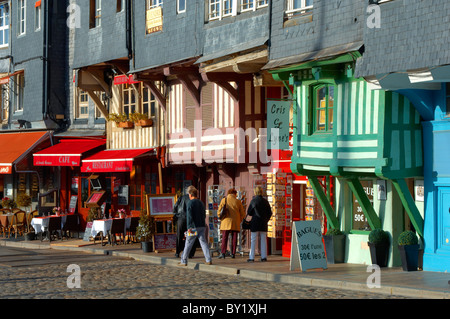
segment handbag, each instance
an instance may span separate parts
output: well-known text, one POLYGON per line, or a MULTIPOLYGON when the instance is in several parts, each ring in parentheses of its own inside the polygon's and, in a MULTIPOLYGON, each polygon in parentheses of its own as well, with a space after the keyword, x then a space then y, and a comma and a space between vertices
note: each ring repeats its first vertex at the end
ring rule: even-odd
POLYGON ((242 229, 250 229, 251 222, 252 218, 253 217, 248 215, 243 219, 242 224, 242 229))
POLYGON ((226 200, 226 196, 225 199, 225 203, 220 212, 219 213, 220 215, 219 220, 221 220, 221 221, 226 218, 227 218, 229 214, 229 209, 228 211, 226 200))

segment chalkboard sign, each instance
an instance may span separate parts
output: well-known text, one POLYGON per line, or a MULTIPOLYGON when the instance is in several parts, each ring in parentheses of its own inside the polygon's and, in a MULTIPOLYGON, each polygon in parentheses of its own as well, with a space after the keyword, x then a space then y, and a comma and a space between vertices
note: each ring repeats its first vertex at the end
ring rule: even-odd
POLYGON ((69 213, 73 214, 74 213, 76 212, 76 208, 78 199, 78 196, 74 195, 72 196, 71 197, 71 198, 69 206, 69 213))
POLYGON ((87 222, 86 228, 84 233, 83 240, 84 241, 89 241, 91 236, 92 230, 92 228, 93 222, 87 222))
POLYGON ((153 239, 154 251, 157 252, 163 250, 171 250, 176 248, 176 234, 154 234, 153 239))
POLYGON ((128 205, 129 191, 129 186, 127 185, 121 185, 119 186, 118 195, 118 204, 121 205, 128 205))
POLYGON ((290 268, 291 271, 299 267, 302 272, 307 271, 305 270, 320 268, 327 269, 327 264, 326 257, 322 240, 321 222, 317 219, 312 221, 301 221, 293 223, 290 268))

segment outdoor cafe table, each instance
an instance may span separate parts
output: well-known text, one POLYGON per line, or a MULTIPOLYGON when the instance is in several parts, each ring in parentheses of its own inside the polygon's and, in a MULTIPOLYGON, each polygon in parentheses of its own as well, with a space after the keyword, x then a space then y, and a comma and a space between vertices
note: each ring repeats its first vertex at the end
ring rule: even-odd
POLYGON ((61 228, 62 230, 67 220, 67 216, 71 216, 69 215, 61 215, 57 216, 55 215, 51 215, 53 216, 35 217, 33 218, 31 222, 31 226, 35 229, 36 234, 39 233, 43 232, 48 228, 49 224, 50 218, 57 217, 61 217, 61 228))
MULTIPOLYGON (((91 235, 91 236, 95 238, 96 236, 100 234, 102 242, 105 235, 110 231, 112 224, 113 219, 112 218, 110 219, 94 220, 92 224, 91 235)), ((131 223, 131 217, 126 217, 125 220, 125 224, 124 233, 130 227, 131 223)))

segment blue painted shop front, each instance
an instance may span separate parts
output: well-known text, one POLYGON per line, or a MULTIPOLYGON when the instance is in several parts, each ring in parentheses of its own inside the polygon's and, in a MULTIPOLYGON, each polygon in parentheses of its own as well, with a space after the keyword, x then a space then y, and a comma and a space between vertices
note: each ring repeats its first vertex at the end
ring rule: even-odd
POLYGON ((417 90, 402 90, 402 93, 410 98, 415 95, 414 104, 423 117, 424 165, 425 212, 424 225, 424 239, 425 245, 423 261, 423 271, 450 272, 450 83, 443 83, 440 90, 427 91, 418 94, 417 90))

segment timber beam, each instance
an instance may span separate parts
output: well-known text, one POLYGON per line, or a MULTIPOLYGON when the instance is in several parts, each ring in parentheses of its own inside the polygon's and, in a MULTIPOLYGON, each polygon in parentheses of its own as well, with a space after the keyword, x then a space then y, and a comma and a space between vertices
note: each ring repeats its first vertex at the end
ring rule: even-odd
POLYGON ((162 93, 157 87, 154 83, 153 81, 144 80, 142 82, 146 88, 150 89, 150 90, 157 100, 159 104, 163 109, 165 112, 166 108, 166 98, 162 93))
POLYGON ((415 229, 419 236, 424 237, 424 220, 421 215, 416 205, 412 196, 404 179, 399 179, 397 180, 392 180, 392 182, 399 195, 401 201, 415 229))
POLYGON ((88 90, 86 91, 90 98, 92 99, 96 106, 105 118, 107 119, 109 115, 109 113, 105 106, 104 105, 101 100, 94 91, 90 90, 88 90))
POLYGON ((340 226, 339 221, 333 208, 330 203, 330 202, 325 193, 321 184, 316 176, 308 176, 308 179, 321 206, 327 218, 327 222, 330 224, 333 229, 340 229, 340 226))

